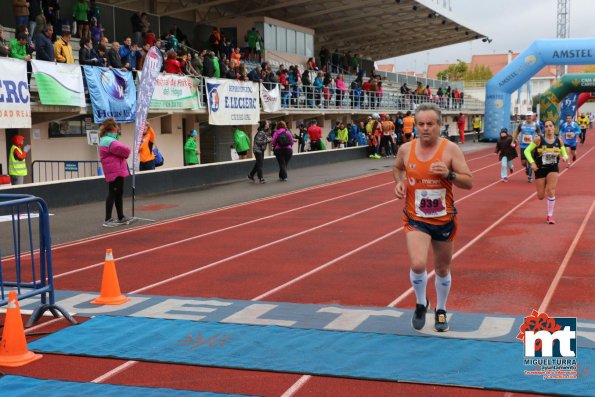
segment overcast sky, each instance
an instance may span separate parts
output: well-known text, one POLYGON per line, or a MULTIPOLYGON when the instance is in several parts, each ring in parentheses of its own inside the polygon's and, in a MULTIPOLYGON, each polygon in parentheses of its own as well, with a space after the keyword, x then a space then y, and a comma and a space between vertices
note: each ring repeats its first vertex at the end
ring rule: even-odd
MULTIPOLYGON (((427 64, 456 63, 458 59, 469 62, 472 54, 484 54, 507 53, 510 49, 514 52, 521 52, 537 39, 556 38, 557 24, 557 0, 419 0, 438 12, 443 13, 459 23, 493 39, 492 43, 485 43, 480 40, 476 40, 380 61, 379 64, 396 64, 397 72, 414 71, 425 74, 427 64), (452 11, 448 12, 449 3, 452 11)), ((570 38, 595 37, 595 0, 570 0, 570 38)))

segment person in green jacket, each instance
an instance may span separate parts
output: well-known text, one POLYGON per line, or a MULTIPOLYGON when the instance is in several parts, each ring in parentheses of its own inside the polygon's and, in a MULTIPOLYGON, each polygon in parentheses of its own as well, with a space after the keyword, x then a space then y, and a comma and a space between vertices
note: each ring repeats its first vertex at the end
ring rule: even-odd
POLYGON ((20 33, 9 42, 10 49, 10 57, 27 61, 31 60, 31 55, 27 54, 27 35, 24 33, 20 33))
POLYGON ((235 147, 237 153, 240 159, 247 159, 247 154, 250 149, 250 144, 251 140, 244 131, 240 130, 238 127, 234 127, 233 140, 234 138, 234 145, 231 147, 235 147))
POLYGON ((192 130, 188 136, 184 146, 184 165, 193 165, 200 164, 198 145, 196 140, 197 130, 192 130))
POLYGON ((80 38, 84 38, 89 37, 89 23, 88 16, 90 9, 89 4, 87 0, 78 0, 74 5, 72 14, 73 20, 77 22, 77 29, 76 36, 80 38))
POLYGON ((212 52, 212 59, 214 71, 214 73, 213 77, 216 78, 220 78, 221 76, 220 69, 219 60, 215 53, 212 52))

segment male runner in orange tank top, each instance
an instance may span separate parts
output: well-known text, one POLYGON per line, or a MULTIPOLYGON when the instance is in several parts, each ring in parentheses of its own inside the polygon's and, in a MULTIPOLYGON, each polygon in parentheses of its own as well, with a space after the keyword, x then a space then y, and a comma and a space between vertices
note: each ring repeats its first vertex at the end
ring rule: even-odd
POLYGON ((403 217, 407 246, 411 262, 410 279, 416 295, 416 307, 412 321, 413 328, 420 330, 425 324, 426 313, 429 307, 429 301, 426 296, 428 251, 431 245, 433 251, 437 300, 435 315, 435 329, 439 332, 447 331, 446 303, 451 284, 450 267, 453 251, 453 241, 457 231, 456 209, 454 205, 452 186, 467 189, 472 189, 472 174, 458 145, 440 137, 441 121, 441 112, 439 107, 431 103, 423 103, 416 108, 415 116, 418 138, 401 146, 392 172, 396 183, 395 194, 398 199, 405 199, 404 215, 403 217))

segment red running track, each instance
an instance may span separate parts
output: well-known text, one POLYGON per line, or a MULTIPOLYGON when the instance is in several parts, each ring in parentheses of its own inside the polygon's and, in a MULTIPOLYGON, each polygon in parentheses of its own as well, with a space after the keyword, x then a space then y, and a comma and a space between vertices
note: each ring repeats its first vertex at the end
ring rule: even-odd
MULTIPOLYGON (((96 292, 100 282, 105 248, 113 248, 122 292, 161 295, 351 305, 413 308, 414 300, 408 278, 409 263, 401 223, 402 203, 394 199, 392 177, 389 172, 382 172, 159 223, 130 229, 55 247, 53 252, 56 289, 96 292)), ((556 215, 558 225, 545 225, 545 202, 536 200, 534 185, 527 183, 523 173, 518 171, 507 185, 499 182, 499 164, 491 149, 466 155, 474 174, 474 188, 470 191, 455 190, 460 225, 453 264, 453 286, 448 305, 449 309, 458 311, 526 315, 535 307, 554 315, 595 319, 593 254, 595 245, 595 222, 592 208, 595 198, 595 188, 581 181, 588 180, 595 164, 592 145, 581 146, 581 157, 570 170, 561 173, 557 195, 556 215)), ((270 396, 334 396, 387 395, 502 396, 510 393, 452 387, 372 381, 190 366, 53 355, 47 354, 44 359, 21 368, 1 369, 6 373, 56 379, 270 396)), ((65 320, 42 319, 43 323, 27 332, 51 332, 66 326, 65 320)), ((428 288, 430 299, 435 301, 433 288, 428 288)))

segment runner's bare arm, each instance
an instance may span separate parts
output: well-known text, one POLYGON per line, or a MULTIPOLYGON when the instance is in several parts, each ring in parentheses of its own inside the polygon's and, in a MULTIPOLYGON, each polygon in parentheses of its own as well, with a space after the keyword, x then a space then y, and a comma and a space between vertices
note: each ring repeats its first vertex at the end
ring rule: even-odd
POLYGON ((455 144, 451 143, 449 153, 450 152, 452 156, 450 169, 457 175, 452 180, 453 185, 463 189, 471 189, 473 184, 473 178, 472 173, 467 164, 463 153, 459 147, 455 144))
POLYGON ((404 159, 405 157, 404 152, 410 147, 409 143, 403 145, 397 153, 397 156, 393 168, 393 177, 396 183, 394 191, 397 199, 401 199, 405 198, 406 190, 405 184, 406 174, 405 164, 404 159))

